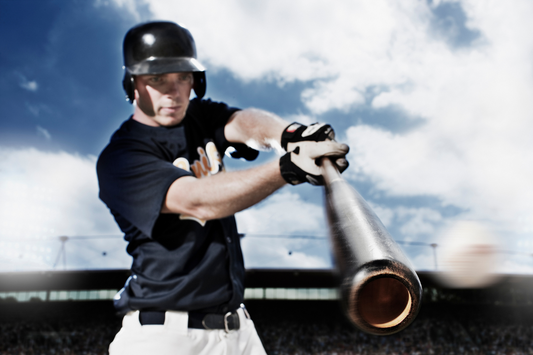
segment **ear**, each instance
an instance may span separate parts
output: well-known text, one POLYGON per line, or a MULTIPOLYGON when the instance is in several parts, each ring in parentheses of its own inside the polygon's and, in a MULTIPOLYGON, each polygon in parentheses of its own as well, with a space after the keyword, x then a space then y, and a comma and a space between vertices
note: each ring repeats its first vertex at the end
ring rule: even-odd
POLYGON ((134 77, 130 74, 126 68, 125 69, 124 76, 122 84, 126 95, 126 100, 130 102, 131 103, 133 103, 134 99, 134 77))
POLYGON ((138 91, 135 87, 134 85, 134 101, 138 102, 139 98, 140 95, 138 91))

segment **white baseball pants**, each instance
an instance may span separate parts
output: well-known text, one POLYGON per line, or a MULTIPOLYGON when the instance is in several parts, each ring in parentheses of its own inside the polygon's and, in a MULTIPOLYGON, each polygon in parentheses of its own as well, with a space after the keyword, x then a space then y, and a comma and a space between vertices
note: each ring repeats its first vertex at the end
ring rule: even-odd
POLYGON ((141 325, 139 318, 139 311, 132 311, 124 316, 122 327, 109 347, 109 355, 196 355, 267 355, 259 338, 252 320, 246 317, 242 309, 238 309, 240 329, 227 333, 223 330, 188 329, 188 312, 166 311, 164 325, 141 325))

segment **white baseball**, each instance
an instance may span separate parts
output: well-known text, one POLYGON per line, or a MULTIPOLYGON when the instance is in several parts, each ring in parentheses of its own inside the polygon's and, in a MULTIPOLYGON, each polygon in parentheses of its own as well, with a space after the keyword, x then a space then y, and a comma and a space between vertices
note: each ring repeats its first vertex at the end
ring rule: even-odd
POLYGON ((500 255, 496 237, 490 231, 487 227, 480 223, 471 221, 459 221, 450 227, 442 236, 439 245, 439 252, 440 260, 439 265, 440 271, 439 276, 442 282, 450 287, 459 288, 478 288, 487 287, 498 281, 499 277, 497 273, 497 269, 500 263, 500 255))

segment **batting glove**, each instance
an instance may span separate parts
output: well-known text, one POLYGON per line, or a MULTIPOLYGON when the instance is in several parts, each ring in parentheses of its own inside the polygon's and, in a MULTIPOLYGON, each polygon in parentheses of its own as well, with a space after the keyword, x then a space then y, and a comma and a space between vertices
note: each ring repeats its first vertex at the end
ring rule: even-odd
POLYGON ((312 141, 316 142, 335 139, 335 134, 333 128, 329 124, 321 123, 315 123, 308 126, 295 122, 294 122, 286 128, 282 134, 281 141, 281 146, 285 151, 289 151, 287 146, 289 142, 290 143, 305 141, 312 141))
POLYGON ((345 144, 338 143, 334 141, 326 141, 318 142, 304 141, 296 143, 289 143, 288 148, 292 150, 280 158, 280 169, 282 177, 289 183, 293 185, 299 184, 303 182, 308 182, 314 185, 323 185, 324 181, 322 175, 322 169, 317 163, 318 159, 322 157, 331 157, 343 172, 347 168, 348 163, 344 157, 350 148, 345 144))
POLYGON ((308 182, 314 185, 323 185, 322 171, 320 167, 317 163, 321 157, 330 157, 337 167, 340 172, 343 172, 349 165, 345 157, 349 149, 348 145, 334 142, 335 134, 333 129, 329 124, 317 123, 307 126, 294 122, 285 129, 282 135, 281 142, 282 147, 288 152, 280 160, 280 168, 282 177, 290 184, 295 185, 305 182, 308 182))

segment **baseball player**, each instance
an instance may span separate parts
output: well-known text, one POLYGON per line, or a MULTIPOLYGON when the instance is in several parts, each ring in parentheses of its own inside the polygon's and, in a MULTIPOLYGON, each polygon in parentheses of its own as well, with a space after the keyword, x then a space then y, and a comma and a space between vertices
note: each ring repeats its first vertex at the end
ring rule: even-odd
POLYGON ((348 166, 345 157, 349 147, 334 141, 333 129, 327 124, 304 125, 286 122, 274 114, 256 109, 239 109, 203 98, 206 90, 205 69, 197 59, 194 40, 188 30, 172 22, 149 22, 133 27, 125 36, 123 49, 125 69, 123 84, 128 100, 133 103, 134 113, 113 135, 98 159, 97 168, 101 200, 107 205, 128 242, 127 252, 133 257, 131 276, 124 287, 115 297, 115 307, 125 314, 122 328, 109 347, 110 355, 129 354, 265 354, 264 350, 249 315, 242 304, 244 289, 244 264, 234 214, 259 202, 286 184, 321 183, 320 169, 315 162, 319 157, 330 156, 342 171, 348 166), (249 147, 260 149, 283 149, 287 152, 280 159, 243 171, 225 172, 222 159, 226 151, 232 151, 232 157, 253 160, 259 152, 249 147), (190 100, 191 89, 197 97, 190 100))

